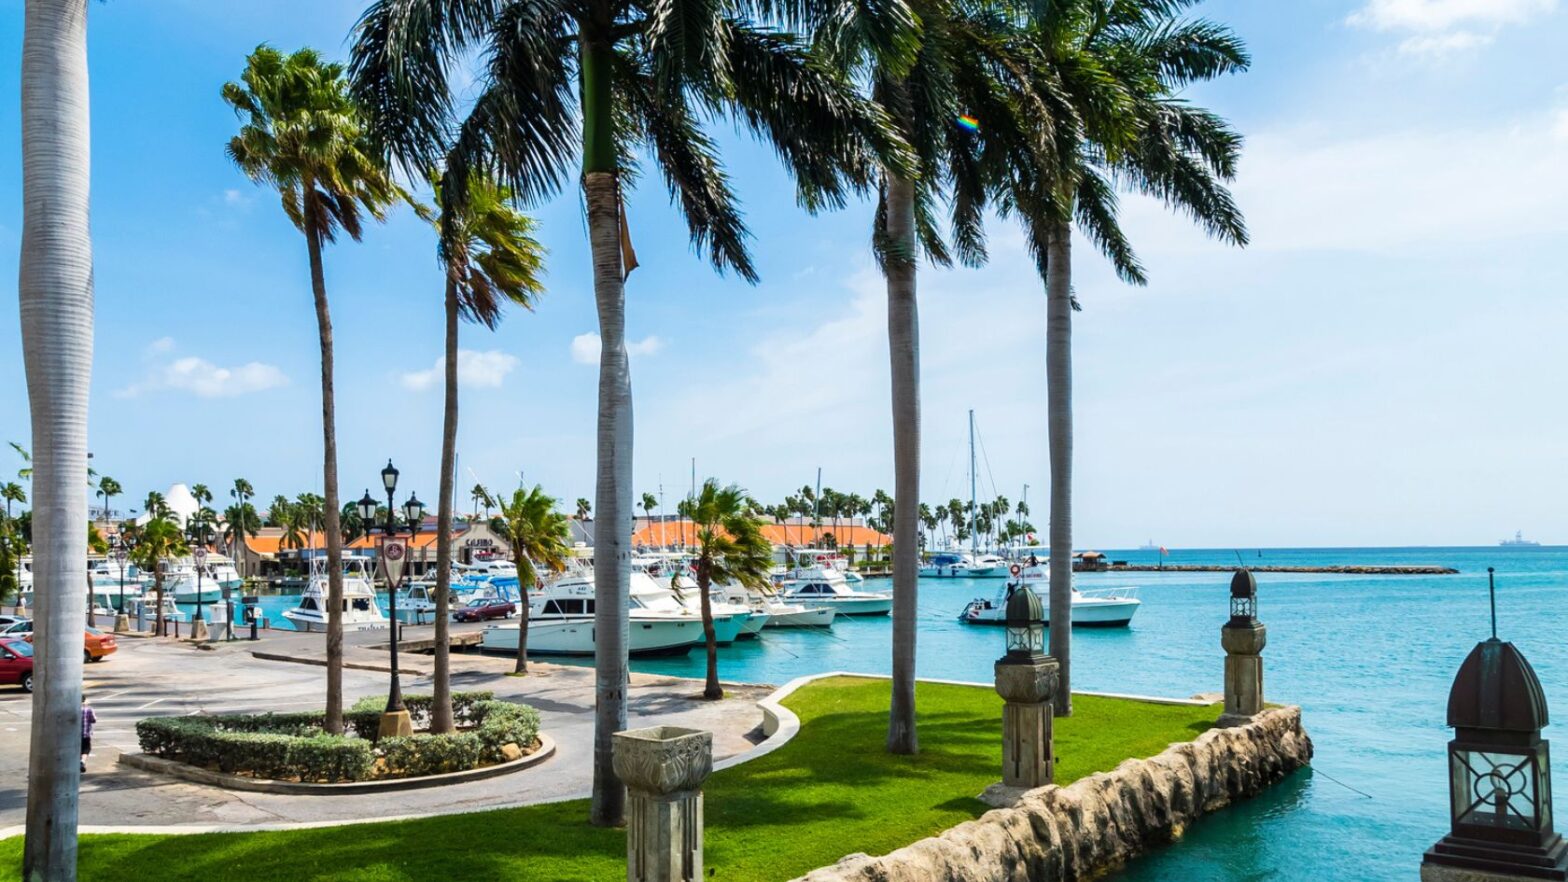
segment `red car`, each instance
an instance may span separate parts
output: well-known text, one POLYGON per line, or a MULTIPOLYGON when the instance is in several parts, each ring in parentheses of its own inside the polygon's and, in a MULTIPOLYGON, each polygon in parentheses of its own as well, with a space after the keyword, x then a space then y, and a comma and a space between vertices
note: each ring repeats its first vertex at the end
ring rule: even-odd
POLYGON ((33 647, 25 641, 17 639, 8 639, 0 638, 0 684, 19 684, 25 692, 33 692, 33 647))
POLYGON ((475 622, 506 618, 516 613, 515 603, 496 598, 475 598, 454 612, 453 619, 459 622, 475 622))

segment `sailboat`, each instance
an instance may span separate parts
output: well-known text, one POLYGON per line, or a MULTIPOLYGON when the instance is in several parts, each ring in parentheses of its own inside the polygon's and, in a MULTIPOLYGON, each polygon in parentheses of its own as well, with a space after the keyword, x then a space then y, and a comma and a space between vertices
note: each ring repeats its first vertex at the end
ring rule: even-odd
MULTIPOLYGON (((990 554, 982 554, 979 549, 977 531, 970 529, 971 547, 967 553, 955 550, 933 553, 919 568, 919 576, 926 578, 1005 578, 1008 574, 1008 562, 1001 557, 990 554)), ((968 411, 971 491, 970 507, 971 517, 978 511, 977 496, 977 468, 974 413, 972 409, 968 411)))

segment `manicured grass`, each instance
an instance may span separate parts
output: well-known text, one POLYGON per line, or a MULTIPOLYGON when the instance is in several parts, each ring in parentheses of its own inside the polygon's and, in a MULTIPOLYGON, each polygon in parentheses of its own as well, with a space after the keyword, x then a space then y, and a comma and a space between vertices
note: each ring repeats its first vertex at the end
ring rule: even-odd
MULTIPOLYGON (((987 807, 973 797, 999 778, 1001 699, 988 689, 921 683, 918 690, 920 755, 898 758, 884 752, 888 682, 837 677, 815 683, 785 701, 804 723, 795 740, 763 758, 714 775, 706 785, 707 864, 722 881, 788 879, 852 852, 884 853, 983 813, 987 807)), ((624 877, 624 832, 588 827, 584 800, 414 821, 297 831, 187 836, 86 836, 81 841, 80 876, 85 881, 153 877, 162 880, 516 880, 601 882, 624 877)), ((1126 758, 1152 756, 1173 742, 1190 740, 1217 719, 1219 707, 1182 707, 1078 696, 1073 717, 1056 723, 1059 784, 1112 768, 1126 758)), ((0 842, 0 868, 19 871, 21 840, 0 842)), ((389 797, 388 812, 397 812, 396 797, 389 797)))

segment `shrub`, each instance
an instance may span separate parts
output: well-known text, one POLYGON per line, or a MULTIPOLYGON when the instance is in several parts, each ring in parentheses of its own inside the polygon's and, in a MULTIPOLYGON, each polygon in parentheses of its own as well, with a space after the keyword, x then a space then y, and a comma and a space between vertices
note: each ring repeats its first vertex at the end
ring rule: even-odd
MULTIPOLYGON (((353 731, 359 737, 374 740, 378 737, 379 720, 387 702, 382 696, 368 696, 357 701, 345 714, 345 727, 353 731)), ((478 704, 494 700, 493 693, 489 691, 453 692, 452 697, 454 723, 459 726, 467 726, 477 724, 473 717, 474 709, 478 704)), ((416 730, 428 729, 434 702, 433 695, 416 694, 403 696, 404 707, 410 714, 411 722, 416 730)))
POLYGON ((475 732, 483 747, 482 759, 489 764, 503 761, 502 748, 507 744, 512 743, 525 750, 536 741, 540 722, 538 711, 532 707, 501 701, 486 701, 476 706, 477 725, 475 732))
POLYGON ((466 733, 384 738, 377 746, 385 761, 386 773, 389 777, 410 777, 434 775, 471 769, 479 765, 483 747, 478 736, 466 733))

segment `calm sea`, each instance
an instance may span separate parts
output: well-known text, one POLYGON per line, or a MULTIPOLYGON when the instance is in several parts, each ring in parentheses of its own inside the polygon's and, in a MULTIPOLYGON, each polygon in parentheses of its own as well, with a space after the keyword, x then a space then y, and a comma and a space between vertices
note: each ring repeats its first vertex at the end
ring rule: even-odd
MULTIPOLYGON (((1367 577, 1259 574, 1259 617, 1270 628, 1264 657, 1267 699, 1301 705, 1317 750, 1313 766, 1261 797, 1201 821, 1178 843, 1136 862, 1119 880, 1413 880, 1423 851, 1447 830, 1444 711, 1451 678, 1474 643, 1489 636, 1486 567, 1498 569, 1498 635, 1519 645, 1540 675, 1549 703, 1568 714, 1568 548, 1451 548, 1241 549, 1239 558, 1250 565, 1423 564, 1455 567, 1461 575, 1429 577, 1367 577)), ((1138 585, 1143 605, 1130 629, 1075 631, 1074 686, 1080 689, 1182 697, 1221 690, 1222 664, 1218 629, 1228 614, 1228 574, 1218 573, 1079 574, 1080 589, 1138 585)), ((801 675, 837 670, 886 673, 890 667, 890 622, 886 619, 840 619, 828 633, 768 629, 761 641, 742 642, 720 653, 721 676, 728 680, 780 684, 801 675)), ((964 626, 955 619, 967 599, 996 591, 996 581, 921 580, 918 668, 921 676, 989 682, 1002 639, 998 629, 964 626)), ((695 651, 685 659, 634 661, 633 669, 697 677, 703 674, 703 656, 695 651)), ((1174 550, 1167 563, 1236 565, 1237 551, 1174 550)), ((1108 551, 1114 559, 1154 563, 1154 552, 1108 551)))

